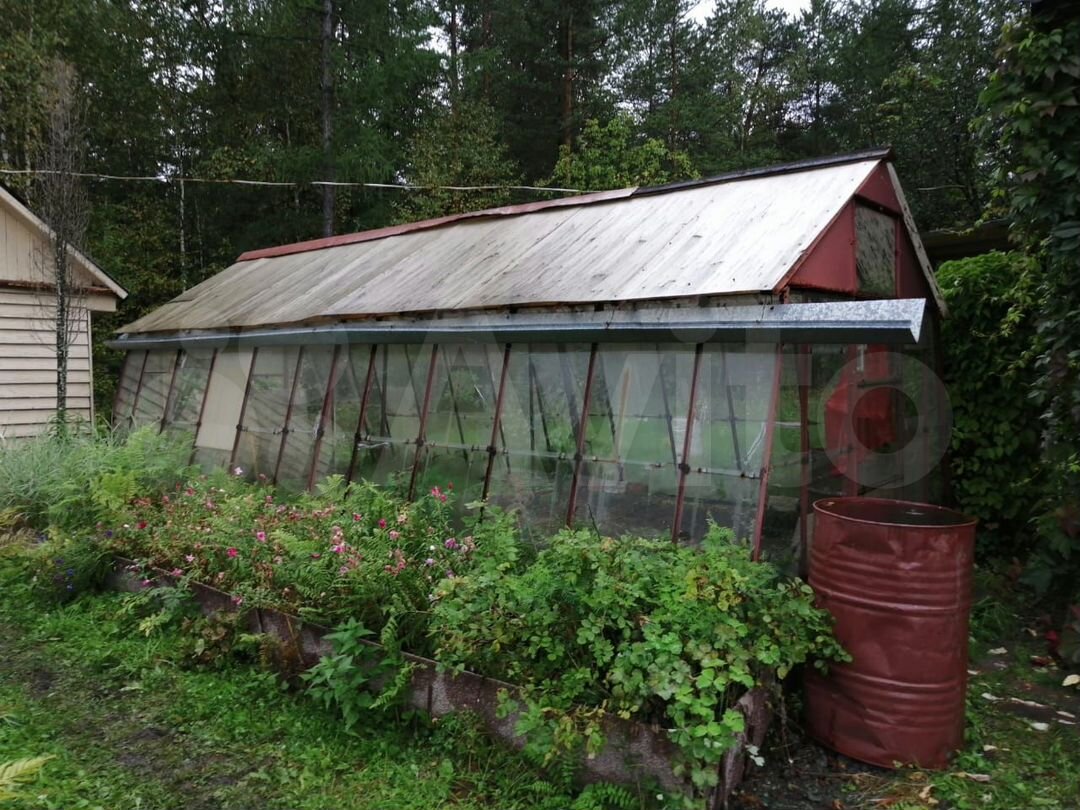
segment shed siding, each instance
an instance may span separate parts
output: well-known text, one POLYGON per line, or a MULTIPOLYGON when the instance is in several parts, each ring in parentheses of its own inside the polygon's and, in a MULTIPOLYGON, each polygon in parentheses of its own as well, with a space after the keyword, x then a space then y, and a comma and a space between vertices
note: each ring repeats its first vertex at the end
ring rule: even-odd
MULTIPOLYGON (((19 289, 0 290, 0 440, 36 435, 46 429, 56 409, 55 387, 56 371, 55 336, 52 323, 54 308, 51 296, 45 293, 19 289)), ((71 413, 86 419, 92 419, 90 341, 84 312, 84 325, 77 335, 72 347, 69 368, 68 408, 71 413)))

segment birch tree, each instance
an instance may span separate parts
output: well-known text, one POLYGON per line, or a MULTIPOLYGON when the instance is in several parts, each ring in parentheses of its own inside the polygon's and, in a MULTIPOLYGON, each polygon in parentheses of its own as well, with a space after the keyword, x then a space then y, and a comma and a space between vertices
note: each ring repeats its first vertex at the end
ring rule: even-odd
POLYGON ((69 365, 71 351, 87 321, 84 285, 73 258, 81 251, 86 231, 88 212, 87 196, 80 174, 83 170, 85 155, 85 137, 82 106, 77 75, 71 65, 58 60, 51 64, 47 78, 46 119, 44 135, 39 149, 34 194, 37 211, 49 228, 48 236, 38 242, 35 262, 42 279, 45 299, 54 292, 48 306, 53 317, 56 361, 56 423, 61 433, 66 430, 69 365))

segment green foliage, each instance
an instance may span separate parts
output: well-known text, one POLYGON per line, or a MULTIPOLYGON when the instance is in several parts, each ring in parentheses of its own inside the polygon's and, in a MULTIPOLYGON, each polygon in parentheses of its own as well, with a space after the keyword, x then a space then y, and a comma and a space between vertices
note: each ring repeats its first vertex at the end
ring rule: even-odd
POLYGON ((33 780, 48 761, 55 757, 49 756, 40 756, 5 762, 0 762, 0 802, 8 802, 18 800, 19 796, 16 790, 19 786, 24 785, 33 780))
POLYGON ((508 695, 503 710, 521 709, 517 730, 528 738, 528 751, 548 763, 570 750, 596 752, 603 743, 602 724, 606 714, 662 724, 681 750, 694 785, 703 792, 715 784, 717 764, 743 729, 743 716, 733 705, 746 690, 773 683, 801 663, 842 659, 844 654, 831 635, 828 615, 815 608, 806 584, 781 579, 769 564, 752 563, 727 530, 713 526, 701 549, 682 548, 665 541, 628 538, 607 540, 585 531, 562 533, 526 567, 493 566, 442 582, 431 621, 431 633, 438 642, 437 658, 447 666, 497 675, 522 686, 521 705, 508 695))
POLYGON ((635 137, 632 122, 626 115, 613 117, 605 126, 594 120, 588 121, 573 148, 564 145, 560 148, 559 157, 548 183, 553 186, 574 188, 586 191, 613 189, 641 185, 658 185, 675 180, 691 178, 697 176, 685 153, 669 150, 663 142, 654 138, 640 140, 635 137))
POLYGON ((418 133, 410 143, 405 156, 407 168, 404 176, 410 184, 425 186, 455 186, 496 187, 475 191, 458 191, 437 189, 406 194, 395 207, 397 217, 404 221, 420 220, 504 205, 512 202, 509 191, 497 187, 520 184, 521 179, 509 156, 505 145, 499 138, 499 122, 492 107, 481 101, 461 101, 433 117, 429 126, 418 133))
POLYGON ((55 533, 42 543, 32 546, 25 552, 32 561, 33 581, 41 592, 62 603, 69 601, 85 593, 97 590, 103 583, 111 565, 111 558, 100 545, 60 533, 55 533))
POLYGON ((953 410, 953 430, 950 451, 951 483, 958 508, 981 519, 979 544, 982 553, 1022 555, 1029 547, 1031 509, 1041 498, 1039 406, 1027 395, 1036 376, 1031 348, 1040 305, 1032 285, 1039 269, 1032 261, 1017 253, 994 253, 942 264, 937 275, 951 315, 942 321, 943 371, 953 410))
POLYGON ((152 808, 156 810, 189 810, 194 807, 370 810, 374 807, 419 810, 450 806, 464 810, 567 810, 576 798, 543 780, 518 754, 495 744, 466 718, 447 718, 434 724, 384 722, 385 715, 373 714, 351 732, 301 691, 284 688, 277 677, 238 662, 212 671, 176 665, 182 637, 177 622, 146 636, 136 630, 136 617, 159 608, 153 600, 133 604, 131 594, 95 594, 61 607, 32 599, 23 563, 8 559, 0 566, 0 763, 24 757, 27 751, 55 756, 34 782, 22 790, 14 808, 152 808), (47 676, 49 689, 37 688, 47 676))
POLYGON ((1040 309, 1036 335, 1036 401, 1042 413, 1044 490, 1037 527, 1040 541, 1025 576, 1039 591, 1075 592, 1080 577, 1080 354, 1075 343, 1080 330, 1080 275, 1076 271, 1080 248, 1080 87, 1080 19, 1066 11, 1057 17, 1046 11, 1006 28, 998 55, 1001 65, 990 81, 981 99, 987 111, 981 127, 997 145, 995 181, 998 199, 1006 203, 1014 224, 1014 234, 1025 252, 1039 263, 1041 269, 1034 290, 1040 309))
POLYGON ((403 690, 406 681, 393 675, 394 662, 369 640, 373 633, 354 619, 350 619, 325 637, 334 647, 331 653, 323 656, 315 666, 301 676, 313 698, 326 708, 336 709, 342 716, 347 730, 352 730, 370 711, 390 705, 403 690), (387 685, 387 691, 380 695, 376 694, 380 686, 387 685))
POLYGON ((99 522, 116 522, 122 519, 132 499, 147 493, 168 490, 185 477, 190 446, 190 436, 161 434, 153 427, 145 427, 127 436, 103 432, 72 434, 63 437, 44 435, 18 444, 0 446, 0 509, 17 509, 30 524, 40 529, 49 526, 72 531, 82 530, 99 522))

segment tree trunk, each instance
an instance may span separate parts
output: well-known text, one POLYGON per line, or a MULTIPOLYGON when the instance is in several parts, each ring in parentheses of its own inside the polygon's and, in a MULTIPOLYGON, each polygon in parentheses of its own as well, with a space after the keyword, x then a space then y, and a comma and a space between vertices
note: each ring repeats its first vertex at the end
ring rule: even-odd
POLYGON ((573 135, 573 112, 574 74, 573 61, 574 57, 573 28, 573 14, 572 10, 564 21, 565 30, 562 39, 564 60, 562 82, 562 144, 569 149, 572 145, 573 135))
MULTIPOLYGON (((334 0, 323 0, 323 11, 321 35, 321 104, 322 144, 324 163, 324 180, 332 182, 335 178, 332 144, 333 106, 332 46, 334 31, 334 0)), ((334 234, 335 201, 335 187, 331 185, 322 185, 322 204, 323 236, 330 236, 334 234)))

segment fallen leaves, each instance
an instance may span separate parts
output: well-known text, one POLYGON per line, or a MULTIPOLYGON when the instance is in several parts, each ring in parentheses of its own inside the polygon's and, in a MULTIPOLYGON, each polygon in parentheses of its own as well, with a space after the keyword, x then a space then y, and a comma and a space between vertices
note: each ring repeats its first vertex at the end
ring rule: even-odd
POLYGON ((953 775, 960 778, 965 778, 978 783, 989 783, 991 779, 990 775, 981 773, 974 773, 963 771, 956 771, 953 775))
POLYGON ((1075 673, 1067 676, 1062 682, 1062 686, 1067 687, 1074 687, 1080 688, 1080 674, 1075 674, 1075 673))

